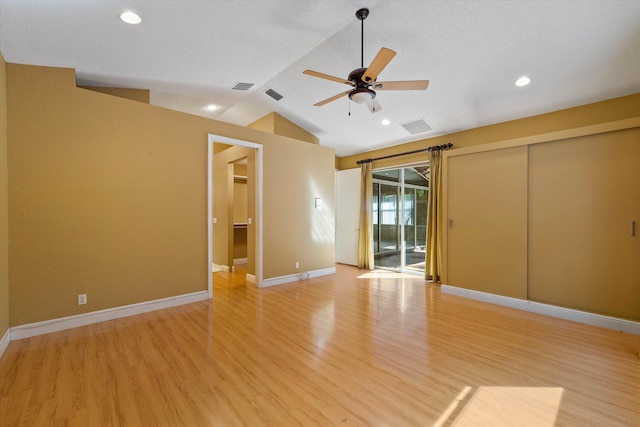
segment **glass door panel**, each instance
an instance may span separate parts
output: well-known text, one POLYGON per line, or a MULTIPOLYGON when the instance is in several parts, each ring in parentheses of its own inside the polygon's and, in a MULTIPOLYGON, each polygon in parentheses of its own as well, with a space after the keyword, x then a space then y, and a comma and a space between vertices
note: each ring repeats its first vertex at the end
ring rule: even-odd
POLYGON ((379 201, 377 210, 378 214, 377 235, 377 243, 374 258, 374 262, 376 266, 388 268, 400 268, 400 248, 399 205, 399 187, 396 185, 381 184, 378 185, 379 189, 378 199, 379 201))
MULTIPOLYGON (((409 238, 406 239, 407 243, 405 256, 406 260, 405 267, 406 270, 424 272, 425 268, 425 260, 427 213, 427 201, 428 189, 422 188, 412 188, 413 204, 413 219, 414 223, 411 226, 411 244, 409 244, 409 238)), ((405 231, 406 236, 409 231, 405 231)))
POLYGON ((416 241, 415 236, 416 229, 415 222, 415 216, 416 212, 415 205, 415 189, 405 187, 404 192, 403 220, 404 234, 404 267, 407 267, 412 264, 416 263, 414 255, 416 241))
POLYGON ((426 166, 380 171, 374 171, 373 200, 374 263, 376 267, 405 271, 424 272, 426 236, 428 182, 425 177, 426 166))
POLYGON ((380 251, 379 228, 379 204, 379 190, 380 184, 373 182, 373 199, 372 216, 373 238, 373 242, 374 254, 376 254, 380 251))

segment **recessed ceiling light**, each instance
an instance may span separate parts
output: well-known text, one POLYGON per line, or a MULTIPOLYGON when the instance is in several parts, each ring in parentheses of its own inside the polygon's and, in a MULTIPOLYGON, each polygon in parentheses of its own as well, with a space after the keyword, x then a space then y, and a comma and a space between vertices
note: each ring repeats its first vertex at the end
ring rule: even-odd
POLYGON ((516 80, 515 85, 519 87, 527 86, 531 81, 531 78, 527 76, 522 76, 516 80))
POLYGON ((389 119, 383 119, 381 122, 382 125, 387 126, 391 123, 389 119))
POLYGON ((210 104, 205 107, 205 109, 208 111, 214 111, 218 109, 219 107, 219 106, 214 104, 210 104))
POLYGON ((140 16, 135 13, 130 11, 126 11, 126 12, 121 13, 120 18, 123 22, 130 24, 138 24, 142 21, 140 17, 140 16))

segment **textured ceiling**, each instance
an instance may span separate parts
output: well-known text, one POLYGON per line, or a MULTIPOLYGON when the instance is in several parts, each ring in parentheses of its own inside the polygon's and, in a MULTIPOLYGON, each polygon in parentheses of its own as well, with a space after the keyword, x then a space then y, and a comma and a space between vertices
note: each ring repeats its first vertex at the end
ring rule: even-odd
POLYGON ((321 145, 334 148, 340 156, 640 92, 640 0, 540 0, 536 1, 376 0, 220 0, 196 1, 0 0, 0 51, 8 62, 74 68, 80 84, 149 88, 153 104, 245 126, 273 110, 319 137, 321 145), (360 23, 355 16, 357 8, 368 7, 371 13, 364 23, 364 61, 366 67, 382 46, 398 52, 379 77, 379 81, 428 79, 432 82, 426 91, 378 91, 382 110, 372 114, 366 106, 350 103, 346 97, 317 108, 313 104, 350 88, 346 85, 301 74, 306 68, 346 79, 350 71, 360 66, 360 23), (411 136, 400 124, 423 117, 435 130, 411 136), (142 17, 142 23, 134 26, 123 24, 118 17, 123 10, 133 10, 142 17), (514 80, 524 73, 534 79, 527 88, 514 87, 514 80), (236 82, 255 83, 249 91, 231 90, 236 82), (269 88, 284 96, 278 102, 263 93, 269 88), (203 108, 212 102, 222 108, 210 113, 203 108), (385 127, 380 122, 385 117, 392 123, 385 127))

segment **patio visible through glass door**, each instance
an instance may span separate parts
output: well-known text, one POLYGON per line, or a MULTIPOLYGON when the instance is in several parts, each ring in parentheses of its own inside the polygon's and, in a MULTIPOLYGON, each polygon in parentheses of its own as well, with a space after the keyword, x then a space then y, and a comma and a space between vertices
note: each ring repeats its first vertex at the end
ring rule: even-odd
POLYGON ((426 178, 427 165, 416 166, 397 169, 373 171, 373 213, 374 257, 375 267, 402 271, 424 273, 426 235, 428 182, 426 178))

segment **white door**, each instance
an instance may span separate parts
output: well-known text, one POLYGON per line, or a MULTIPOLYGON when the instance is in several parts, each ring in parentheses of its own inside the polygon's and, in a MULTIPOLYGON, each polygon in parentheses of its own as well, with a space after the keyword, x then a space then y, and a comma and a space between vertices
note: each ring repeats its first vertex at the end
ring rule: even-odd
POLYGON ((336 235, 335 242, 336 246, 335 255, 336 262, 346 264, 358 266, 358 258, 359 225, 360 205, 360 194, 361 172, 360 168, 336 171, 336 235))

